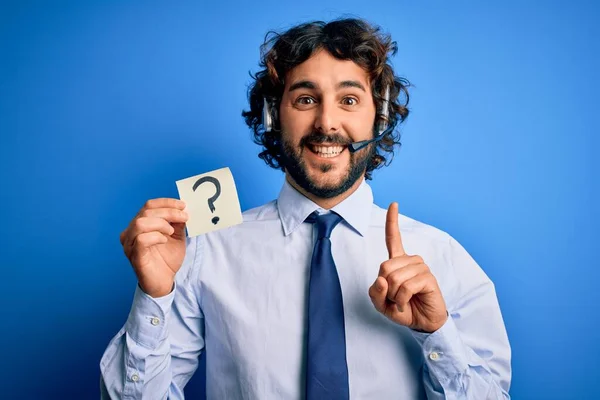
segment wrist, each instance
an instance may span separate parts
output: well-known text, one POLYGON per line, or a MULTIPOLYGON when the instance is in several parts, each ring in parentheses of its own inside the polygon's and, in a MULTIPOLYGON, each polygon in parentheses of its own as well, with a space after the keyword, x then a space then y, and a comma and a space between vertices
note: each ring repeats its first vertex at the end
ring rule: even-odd
POLYGON ((174 287, 174 282, 172 281, 164 286, 158 287, 154 287, 146 289, 142 283, 138 282, 139 287, 144 293, 153 298, 159 298, 164 297, 168 295, 173 291, 174 287))
POLYGON ((445 325, 449 317, 449 313, 446 311, 439 321, 431 321, 427 326, 421 327, 411 327, 412 330, 416 332, 427 334, 431 334, 435 332, 445 325))

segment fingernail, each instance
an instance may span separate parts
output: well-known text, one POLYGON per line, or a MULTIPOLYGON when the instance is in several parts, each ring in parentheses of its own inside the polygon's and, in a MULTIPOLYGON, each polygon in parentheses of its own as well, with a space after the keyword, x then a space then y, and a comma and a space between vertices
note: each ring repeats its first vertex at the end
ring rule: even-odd
POLYGON ((380 281, 377 279, 375 282, 375 287, 377 291, 381 291, 383 288, 383 287, 380 281))
POLYGON ((399 305, 398 304, 396 305, 399 312, 403 312, 403 308, 399 305))

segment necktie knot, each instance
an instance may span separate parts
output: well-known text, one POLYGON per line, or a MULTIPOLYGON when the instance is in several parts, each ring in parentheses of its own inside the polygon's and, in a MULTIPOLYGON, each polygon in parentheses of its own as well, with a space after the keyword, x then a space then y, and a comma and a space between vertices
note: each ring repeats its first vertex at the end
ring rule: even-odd
POLYGON ((320 215, 315 211, 307 217, 306 222, 316 223, 318 233, 317 235, 317 239, 328 238, 330 237, 332 231, 338 223, 342 220, 341 216, 333 212, 326 214, 322 214, 320 215))

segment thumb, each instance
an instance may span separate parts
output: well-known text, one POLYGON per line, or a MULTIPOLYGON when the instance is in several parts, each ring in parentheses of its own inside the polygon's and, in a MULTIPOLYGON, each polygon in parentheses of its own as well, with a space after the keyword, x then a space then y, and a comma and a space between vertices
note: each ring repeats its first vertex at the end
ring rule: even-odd
POLYGON ((386 279, 380 276, 379 276, 373 284, 369 289, 369 295, 374 306, 379 312, 384 313, 388 288, 388 284, 386 279))
MULTIPOLYGON (((173 238, 180 239, 185 239, 186 237, 186 223, 184 222, 179 222, 177 223, 171 223, 174 229, 174 233, 172 235, 173 238)), ((183 210, 183 212, 187 213, 188 217, 186 221, 187 222, 189 221, 189 213, 187 205, 183 210)))
POLYGON ((184 223, 171 223, 172 227, 174 228, 174 232, 171 236, 175 239, 185 239, 186 237, 186 230, 185 232, 186 224, 184 223))

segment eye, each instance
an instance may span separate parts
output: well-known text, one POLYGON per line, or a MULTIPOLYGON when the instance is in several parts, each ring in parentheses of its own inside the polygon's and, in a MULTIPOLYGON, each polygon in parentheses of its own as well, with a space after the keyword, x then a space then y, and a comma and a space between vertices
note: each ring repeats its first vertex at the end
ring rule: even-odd
POLYGON ((358 100, 356 98, 352 97, 345 97, 342 99, 342 103, 345 105, 349 106, 353 106, 358 104, 358 100))
POLYGON ((310 105, 315 103, 315 102, 314 98, 307 96, 301 96, 297 98, 295 102, 300 105, 310 105))

